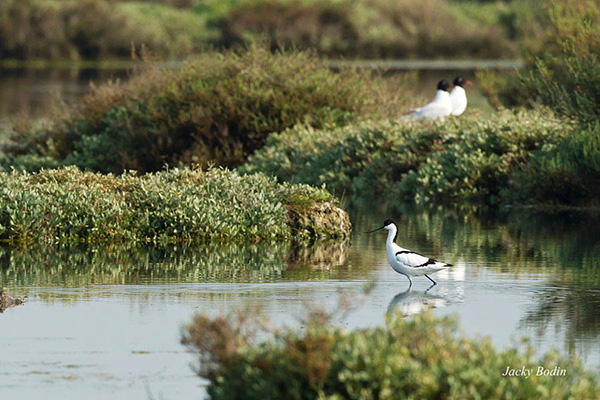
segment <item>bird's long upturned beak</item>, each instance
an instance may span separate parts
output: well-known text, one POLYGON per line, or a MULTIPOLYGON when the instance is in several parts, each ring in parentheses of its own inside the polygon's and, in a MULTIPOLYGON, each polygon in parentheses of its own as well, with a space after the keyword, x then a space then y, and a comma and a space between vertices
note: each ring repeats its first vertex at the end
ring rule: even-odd
POLYGON ((369 231, 363 232, 369 234, 380 230, 384 228, 386 226, 382 226, 382 227, 375 229, 371 231, 369 231))

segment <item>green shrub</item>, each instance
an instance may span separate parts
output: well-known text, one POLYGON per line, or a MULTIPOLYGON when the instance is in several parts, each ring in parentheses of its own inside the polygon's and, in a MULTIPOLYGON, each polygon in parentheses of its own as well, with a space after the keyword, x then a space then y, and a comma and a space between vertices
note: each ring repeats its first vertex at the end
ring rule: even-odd
POLYGON ((577 118, 584 122, 597 121, 600 117, 600 31, 598 27, 600 23, 600 3, 594 0, 581 0, 571 3, 553 0, 549 10, 552 29, 547 33, 549 42, 540 53, 534 55, 534 66, 525 77, 525 81, 535 88, 534 92, 540 97, 543 103, 551 106, 563 114, 577 118))
POLYGON ((389 121, 379 122, 366 122, 328 130, 302 129, 295 128, 271 136, 264 147, 253 155, 239 170, 244 173, 261 171, 275 176, 282 181, 326 186, 336 193, 350 193, 357 197, 378 198, 396 202, 403 198, 420 203, 447 203, 463 201, 492 204, 500 202, 508 189, 512 174, 529 159, 532 152, 559 141, 571 132, 572 126, 559 120, 546 111, 526 112, 505 111, 484 120, 477 114, 430 125, 417 123, 397 124, 389 121))
POLYGON ((540 203, 574 206, 583 205, 600 205, 600 125, 597 123, 590 126, 579 127, 568 136, 556 145, 546 146, 532 154, 530 162, 515 176, 512 194, 513 198, 519 201, 527 199, 540 203))
POLYGON ((276 332, 275 337, 259 344, 255 343, 256 326, 246 313, 239 313, 237 317, 218 317, 213 319, 198 314, 183 333, 183 343, 199 353, 199 375, 209 380, 208 393, 212 400, 239 399, 420 399, 596 399, 600 394, 599 378, 596 374, 586 370, 580 361, 562 358, 553 351, 536 360, 532 348, 496 350, 489 339, 471 339, 457 333, 457 321, 449 317, 436 318, 430 313, 418 315, 409 320, 397 315, 389 317, 385 327, 381 327, 348 331, 330 327, 326 315, 314 313, 306 320, 306 330, 286 330, 276 332), (532 369, 530 378, 502 376, 508 367, 532 369), (566 372, 566 376, 536 376, 538 369, 552 370, 557 366, 566 372))
POLYGON ((15 242, 77 243, 82 242, 153 242, 157 243, 241 240, 250 241, 297 238, 302 239, 321 236, 340 237, 349 234, 350 226, 347 214, 335 206, 335 199, 323 189, 276 184, 274 180, 259 174, 244 176, 226 170, 210 169, 205 172, 195 169, 176 169, 137 177, 129 172, 120 176, 84 173, 73 167, 54 170, 44 170, 38 173, 13 172, 0 174, 0 240, 15 242), (309 214, 317 210, 318 216, 307 216, 312 224, 302 225, 296 214, 309 214), (303 207, 296 206, 300 195, 303 200, 303 207))
POLYGON ((535 45, 524 47, 524 56, 526 63, 525 69, 519 72, 519 80, 504 81, 492 75, 481 75, 487 92, 493 103, 501 103, 506 106, 525 105, 540 102, 571 118, 576 118, 585 123, 596 121, 600 118, 600 31, 597 27, 600 23, 600 4, 594 0, 579 0, 566 3, 558 0, 551 0, 547 8, 548 28, 535 45))
POLYGON ((278 52, 273 54, 261 48, 253 46, 240 52, 208 53, 190 60, 182 69, 171 69, 151 66, 125 83, 108 83, 94 89, 75 106, 62 111, 63 115, 45 126, 19 132, 13 139, 14 145, 5 149, 9 157, 3 163, 20 169, 33 170, 42 166, 75 165, 88 170, 119 173, 132 169, 140 172, 157 171, 166 164, 175 165, 194 163, 205 165, 212 163, 224 166, 238 166, 251 153, 262 146, 266 137, 272 132, 281 131, 298 123, 304 123, 317 127, 343 123, 355 119, 358 115, 390 112, 387 108, 402 107, 402 102, 395 103, 397 93, 388 93, 388 80, 373 79, 365 73, 348 69, 335 73, 315 57, 304 52, 278 52))
MULTIPOLYGON (((479 18, 471 18, 460 10, 454 10, 455 6, 444 0, 331 0, 321 1, 305 0, 299 1, 277 0, 238 0, 226 2, 229 6, 223 6, 220 0, 216 6, 223 15, 214 22, 220 28, 222 44, 229 47, 241 44, 256 38, 266 41, 273 49, 283 45, 306 49, 315 49, 321 54, 328 56, 375 58, 412 58, 417 57, 432 58, 449 57, 453 58, 462 56, 495 58, 515 55, 516 46, 507 40, 503 28, 497 23, 482 22, 479 18)), ((205 7, 209 10, 213 2, 209 2, 205 7)))

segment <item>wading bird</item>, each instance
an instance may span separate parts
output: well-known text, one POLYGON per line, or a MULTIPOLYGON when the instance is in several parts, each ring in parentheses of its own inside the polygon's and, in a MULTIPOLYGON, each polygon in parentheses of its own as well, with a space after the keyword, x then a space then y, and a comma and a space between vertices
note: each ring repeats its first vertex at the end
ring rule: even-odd
POLYGON ((459 76, 454 79, 453 84, 454 86, 450 93, 450 98, 452 106, 452 110, 451 114, 455 116, 461 115, 465 110, 467 106, 467 99, 466 92, 463 85, 470 85, 473 83, 461 76, 459 76))
POLYGON ((382 227, 364 233, 372 233, 384 229, 388 230, 388 235, 386 243, 386 249, 389 263, 394 270, 398 273, 406 276, 409 280, 411 287, 412 283, 411 276, 425 276, 434 284, 438 283, 427 275, 450 268, 452 264, 443 263, 401 247, 395 243, 398 231, 395 222, 387 218, 382 227))
POLYGON ((411 119, 420 121, 425 120, 435 120, 439 119, 442 120, 452 112, 452 104, 450 100, 450 95, 448 91, 450 87, 449 81, 444 80, 438 81, 436 96, 430 103, 422 107, 411 110, 411 113, 402 117, 402 121, 406 121, 411 119))

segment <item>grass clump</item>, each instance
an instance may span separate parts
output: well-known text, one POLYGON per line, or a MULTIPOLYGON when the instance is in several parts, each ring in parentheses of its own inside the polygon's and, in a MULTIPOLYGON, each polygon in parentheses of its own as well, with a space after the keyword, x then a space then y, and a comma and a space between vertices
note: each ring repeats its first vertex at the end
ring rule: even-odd
POLYGON ((323 189, 314 189, 303 186, 281 185, 262 175, 241 176, 234 172, 218 169, 210 169, 205 172, 198 169, 176 169, 140 176, 129 173, 120 176, 85 173, 73 167, 52 170, 44 170, 38 173, 13 172, 0 174, 0 240, 12 242, 36 242, 64 244, 87 242, 98 243, 121 242, 160 243, 183 242, 224 241, 236 240, 249 241, 286 239, 292 238, 301 240, 319 237, 341 237, 349 234, 350 226, 347 214, 337 208, 334 198, 323 189), (294 212, 310 213, 315 206, 327 208, 310 225, 292 224, 303 221, 289 217, 288 207, 293 207, 294 212), (298 198, 302 198, 303 208, 297 208, 298 198))
POLYGON ((288 329, 276 332, 273 338, 257 345, 255 337, 260 325, 249 319, 246 314, 240 313, 236 316, 211 318, 198 314, 184 332, 182 342, 199 353, 199 375, 209 380, 208 395, 212 400, 239 399, 450 399, 482 398, 489 399, 564 399, 581 398, 594 399, 600 397, 600 387, 597 375, 585 369, 580 361, 562 358, 552 351, 537 359, 529 346, 523 351, 514 348, 496 350, 489 339, 471 339, 457 333, 457 321, 451 318, 436 318, 430 313, 418 315, 409 320, 397 315, 388 317, 388 326, 348 331, 330 327, 327 316, 320 313, 310 314, 304 331, 288 329), (508 366, 532 368, 531 378, 502 376, 508 366), (566 370, 567 376, 537 376, 538 367, 551 370, 556 366, 566 370))
POLYGON ((13 138, 13 145, 6 148, 4 164, 27 170, 64 165, 74 165, 93 171, 120 173, 127 169, 142 172, 158 171, 166 164, 173 165, 196 163, 204 166, 210 163, 228 167, 237 166, 262 145, 270 133, 284 130, 298 123, 319 127, 346 123, 363 114, 385 113, 388 107, 401 107, 403 103, 392 102, 397 94, 387 96, 387 82, 372 79, 365 73, 348 69, 335 73, 310 53, 292 51, 272 53, 256 45, 244 50, 205 54, 192 59, 181 69, 151 67, 133 76, 127 83, 113 82, 96 87, 75 106, 64 108, 56 119, 41 127, 22 127, 13 138))
POLYGON ((535 151, 546 152, 573 130, 572 125, 542 111, 520 112, 503 111, 483 121, 479 115, 466 116, 443 123, 424 125, 419 123, 399 124, 390 121, 376 122, 371 121, 328 130, 302 129, 295 128, 271 136, 263 149, 259 150, 239 170, 245 173, 260 171, 276 176, 281 181, 322 185, 337 193, 348 193, 356 197, 378 198, 393 201, 404 199, 424 204, 435 203, 472 202, 484 204, 497 204, 513 200, 511 196, 513 175, 527 163, 535 151))

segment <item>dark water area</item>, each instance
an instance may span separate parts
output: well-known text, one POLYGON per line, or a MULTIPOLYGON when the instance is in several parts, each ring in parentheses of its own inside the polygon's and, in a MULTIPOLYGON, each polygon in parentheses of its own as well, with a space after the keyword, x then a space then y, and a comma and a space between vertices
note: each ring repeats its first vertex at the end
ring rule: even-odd
POLYGON ((189 366, 194 359, 179 342, 180 329, 197 311, 214 315, 247 306, 260 306, 273 325, 296 325, 311 306, 335 310, 341 295, 350 300, 356 308, 345 318, 340 315, 334 322, 348 329, 384 324, 386 313, 398 309, 409 316, 432 308, 437 315, 456 315, 465 333, 489 335, 498 347, 510 346, 528 336, 538 353, 555 347, 562 353, 580 356, 591 369, 600 367, 600 216, 576 212, 549 214, 507 210, 491 214, 456 212, 445 210, 383 210, 372 207, 350 207, 354 233, 350 240, 298 246, 286 244, 248 245, 236 244, 193 247, 145 248, 118 247, 53 249, 0 247, 0 284, 8 293, 26 298, 26 304, 7 309, 0 316, 0 355, 0 382, 3 394, 17 399, 85 397, 91 399, 148 397, 147 392, 160 399, 202 397, 204 382, 195 376, 189 366), (410 291, 406 278, 395 273, 388 265, 385 252, 385 233, 367 235, 360 232, 376 227, 389 216, 399 222, 399 245, 455 265, 449 271, 433 274, 439 284, 431 288, 426 278, 416 278, 410 291), (374 283, 374 289, 364 295, 364 287, 374 283))
POLYGON ((15 117, 22 115, 35 119, 50 117, 57 102, 62 101, 69 103, 75 102, 88 92, 91 83, 98 84, 114 79, 127 79, 129 73, 127 68, 44 68, 0 67, 0 122, 6 122, 15 117))

